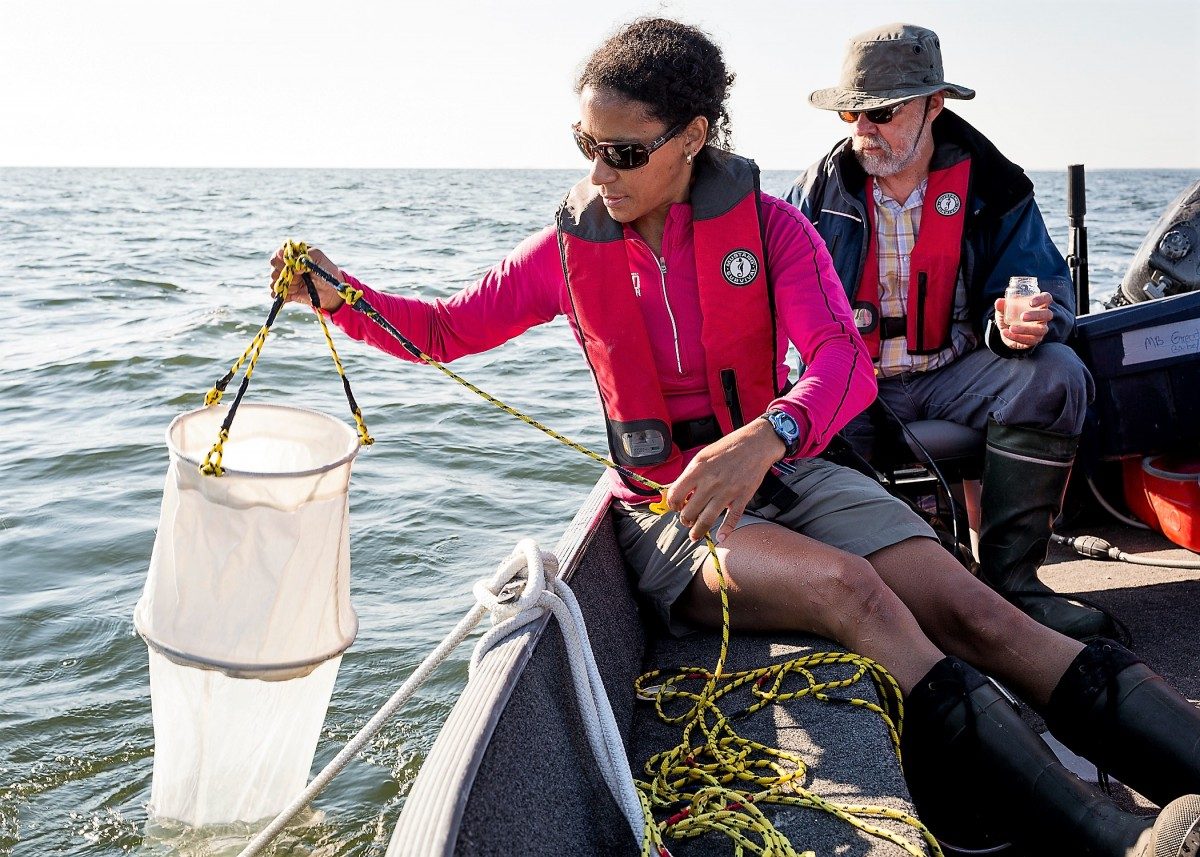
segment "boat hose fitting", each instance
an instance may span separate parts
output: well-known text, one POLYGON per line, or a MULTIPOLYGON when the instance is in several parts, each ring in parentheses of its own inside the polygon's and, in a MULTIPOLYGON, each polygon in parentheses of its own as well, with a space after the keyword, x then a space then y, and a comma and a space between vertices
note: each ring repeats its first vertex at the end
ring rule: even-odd
POLYGON ((1086 558, 1118 561, 1147 566, 1193 570, 1200 569, 1200 561, 1179 559, 1148 557, 1143 555, 1129 554, 1101 538, 1089 535, 1066 537, 1053 533, 1050 540, 1054 543, 1073 548, 1079 555, 1086 558))

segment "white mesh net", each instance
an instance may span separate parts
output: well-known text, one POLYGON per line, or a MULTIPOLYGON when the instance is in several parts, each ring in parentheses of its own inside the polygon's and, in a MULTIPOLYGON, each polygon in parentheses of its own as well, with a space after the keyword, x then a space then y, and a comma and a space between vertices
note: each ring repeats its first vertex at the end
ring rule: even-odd
POLYGON ((280 811, 304 786, 343 651, 354 639, 358 623, 349 598, 348 482, 359 439, 348 425, 321 413, 283 406, 242 404, 224 447, 225 476, 204 476, 197 471, 227 411, 220 406, 181 414, 168 429, 169 465, 158 531, 145 589, 135 611, 135 625, 150 647, 150 674, 156 749, 150 810, 153 815, 199 825, 261 820, 280 811))
POLYGON ((193 826, 259 821, 273 817, 304 789, 341 659, 336 657, 322 664, 305 677, 275 682, 229 677, 216 671, 181 666, 150 649, 150 677, 156 742, 149 813, 155 817, 180 821, 193 826))

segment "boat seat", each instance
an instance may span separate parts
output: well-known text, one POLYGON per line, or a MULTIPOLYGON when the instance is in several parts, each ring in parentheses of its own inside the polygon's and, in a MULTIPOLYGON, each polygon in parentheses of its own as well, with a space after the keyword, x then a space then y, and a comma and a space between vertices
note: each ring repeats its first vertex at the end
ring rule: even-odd
MULTIPOLYGON (((986 439, 984 432, 947 420, 928 419, 909 422, 899 434, 903 437, 903 445, 897 442, 890 444, 889 460, 881 466, 894 485, 910 494, 928 494, 929 490, 920 486, 931 486, 936 480, 929 468, 930 457, 946 481, 958 507, 958 520, 966 525, 972 555, 978 560, 978 543, 981 521, 980 502, 982 469, 986 439)), ((968 539, 960 539, 966 545, 968 539)))
POLYGON ((954 470, 954 474, 944 473, 949 478, 977 478, 981 469, 986 436, 984 432, 946 420, 929 419, 913 421, 905 425, 904 440, 915 461, 925 463, 925 452, 943 469, 948 466, 954 470))

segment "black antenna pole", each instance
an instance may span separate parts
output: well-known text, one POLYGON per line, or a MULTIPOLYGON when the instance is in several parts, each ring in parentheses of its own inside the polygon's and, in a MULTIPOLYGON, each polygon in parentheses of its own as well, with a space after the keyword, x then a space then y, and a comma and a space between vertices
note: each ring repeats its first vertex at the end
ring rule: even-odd
POLYGON ((1087 230, 1084 224, 1086 205, 1084 164, 1073 164, 1068 166, 1067 210, 1070 232, 1067 262, 1070 269, 1076 300, 1076 315, 1084 315, 1090 313, 1087 237, 1087 230))

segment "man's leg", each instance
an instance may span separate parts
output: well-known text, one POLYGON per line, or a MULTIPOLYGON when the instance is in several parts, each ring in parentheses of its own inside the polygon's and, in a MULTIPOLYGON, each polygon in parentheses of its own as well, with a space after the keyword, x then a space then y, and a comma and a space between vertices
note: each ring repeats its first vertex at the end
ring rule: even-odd
POLYGON ((998 679, 1034 705, 1046 705, 1068 667, 1084 648, 1083 644, 1040 625, 969 572, 935 541, 913 538, 872 553, 867 558, 883 582, 900 598, 935 645, 947 654, 957 656, 998 679))
POLYGON ((981 502, 980 562, 982 579, 1042 624, 1077 639, 1090 639, 1110 632, 1110 624, 1103 613, 1056 597, 1036 576, 1045 558, 1053 523, 1060 510, 1086 410, 1093 391, 1091 377, 1077 356, 1065 344, 1045 343, 1023 358, 1002 358, 980 349, 941 369, 920 375, 905 384, 909 394, 921 402, 924 417, 950 420, 988 432, 981 502))
MULTIPOLYGON (((1147 666, 1112 641, 1102 640, 1085 646, 1033 621, 968 573, 946 553, 926 539, 914 538, 879 550, 867 557, 879 576, 911 612, 936 646, 1003 680, 1044 714, 1057 739, 1171 811, 1160 816, 1159 833, 1177 822, 1189 831, 1192 849, 1200 839, 1198 799, 1184 797, 1200 791, 1200 712, 1147 666)), ((914 791, 933 800, 927 821, 938 826, 951 842, 969 843, 974 818, 974 797, 945 787, 954 774, 941 766, 955 753, 945 743, 945 728, 962 727, 962 711, 944 721, 920 713, 952 711, 937 690, 971 674, 943 661, 909 695, 907 711, 916 716, 913 729, 905 729, 905 748, 918 757, 907 771, 914 791)), ((1020 737, 1007 705, 975 677, 964 690, 977 728, 987 717, 1015 740, 1008 758, 1019 771, 1058 769, 1045 749, 1020 737)), ((1076 788, 1063 790, 1061 782, 1051 792, 1071 795, 1068 803, 1078 811, 1086 805, 1093 814, 1083 828, 1127 824, 1127 819, 1076 788)), ((1061 848, 1079 848, 1078 832, 1071 832, 1061 848)), ((1054 837, 1041 835, 1035 843, 1044 847, 1054 837)), ((1155 848, 1169 842, 1159 838, 1155 848)))

